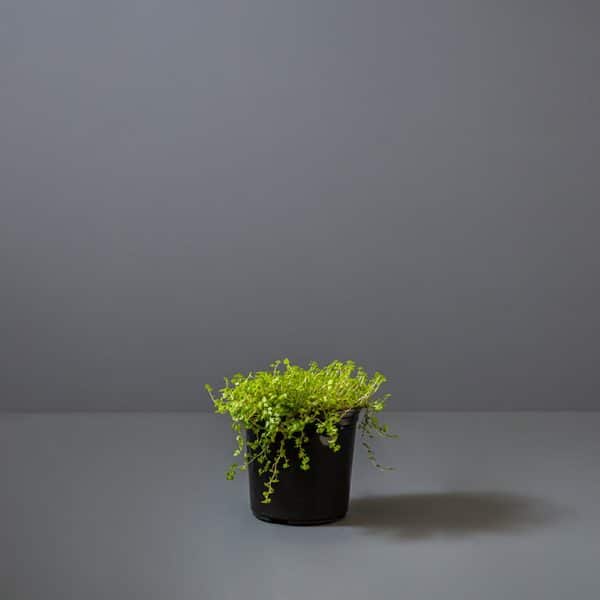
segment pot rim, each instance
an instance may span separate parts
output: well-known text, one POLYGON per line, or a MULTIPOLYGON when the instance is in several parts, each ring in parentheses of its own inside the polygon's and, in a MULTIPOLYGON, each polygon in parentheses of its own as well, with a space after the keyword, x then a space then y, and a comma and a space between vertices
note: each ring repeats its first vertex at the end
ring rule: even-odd
MULTIPOLYGON (((338 422, 340 428, 345 428, 355 426, 359 415, 363 407, 358 407, 354 408, 346 409, 339 411, 341 416, 338 422)), ((315 426, 316 420, 314 420, 307 423, 307 427, 315 426)), ((251 429, 245 426, 245 428, 247 431, 251 429)))

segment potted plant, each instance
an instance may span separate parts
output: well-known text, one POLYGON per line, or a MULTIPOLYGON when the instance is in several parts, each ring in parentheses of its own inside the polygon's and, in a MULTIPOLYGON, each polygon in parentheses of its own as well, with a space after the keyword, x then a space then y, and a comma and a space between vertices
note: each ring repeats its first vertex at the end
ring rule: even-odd
POLYGON ((227 470, 227 478, 232 480, 238 471, 249 470, 251 511, 259 519, 271 522, 301 525, 329 523, 344 517, 348 508, 352 462, 356 426, 361 430, 362 443, 372 463, 379 469, 385 469, 376 462, 370 443, 375 434, 394 438, 375 415, 383 409, 389 394, 377 397, 380 386, 387 380, 378 371, 371 376, 352 361, 334 361, 323 367, 312 361, 306 369, 293 364, 287 359, 274 361, 268 371, 252 372, 246 375, 239 373, 225 379, 225 386, 215 393, 209 384, 205 386, 218 413, 230 415, 237 445, 233 456, 241 457, 227 470))

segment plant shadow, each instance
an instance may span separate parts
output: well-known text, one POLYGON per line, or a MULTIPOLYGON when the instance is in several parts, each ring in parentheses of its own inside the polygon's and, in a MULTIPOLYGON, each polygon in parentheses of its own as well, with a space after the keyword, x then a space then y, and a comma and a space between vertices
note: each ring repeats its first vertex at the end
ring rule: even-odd
POLYGON ((473 492, 454 491, 439 493, 424 493, 361 497, 352 501, 347 518, 339 522, 339 526, 361 528, 365 533, 418 540, 436 537, 462 537, 486 534, 514 534, 555 524, 565 516, 567 511, 557 507, 545 500, 528 496, 501 492, 473 492))

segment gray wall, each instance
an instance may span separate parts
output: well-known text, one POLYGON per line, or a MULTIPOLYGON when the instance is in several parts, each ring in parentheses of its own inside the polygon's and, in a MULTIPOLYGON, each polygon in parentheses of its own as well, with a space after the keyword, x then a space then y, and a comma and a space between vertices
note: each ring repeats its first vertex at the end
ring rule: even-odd
POLYGON ((389 376, 394 409, 591 409, 600 407, 600 234, 600 4, 594 2, 340 1, 266 1, 0 0, 0 404, 4 409, 207 409, 209 405, 201 386, 231 372, 262 367, 280 355, 301 361, 350 357, 389 376))

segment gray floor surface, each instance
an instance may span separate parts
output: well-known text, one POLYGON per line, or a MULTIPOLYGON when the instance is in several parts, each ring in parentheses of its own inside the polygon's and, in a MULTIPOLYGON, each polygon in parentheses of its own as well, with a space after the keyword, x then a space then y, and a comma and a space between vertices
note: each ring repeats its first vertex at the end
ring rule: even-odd
POLYGON ((0 415, 0 599, 5 600, 252 600, 361 599, 456 600, 559 599, 598 600, 600 596, 600 413, 391 413, 386 419, 401 438, 376 444, 382 461, 396 466, 396 471, 382 473, 372 469, 359 445, 355 456, 351 511, 346 520, 334 525, 304 528, 265 524, 249 513, 246 476, 229 483, 223 476, 234 443, 226 417, 197 413, 193 414, 116 414, 0 415))

